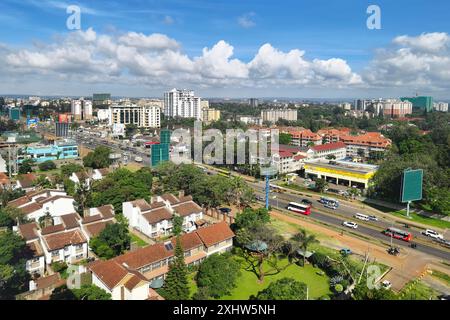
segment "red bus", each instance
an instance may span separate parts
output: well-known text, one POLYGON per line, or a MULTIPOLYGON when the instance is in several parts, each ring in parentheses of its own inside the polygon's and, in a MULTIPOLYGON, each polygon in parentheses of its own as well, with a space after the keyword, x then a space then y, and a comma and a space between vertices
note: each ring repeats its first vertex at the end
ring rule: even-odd
POLYGON ((410 241, 412 240, 412 236, 411 233, 395 228, 391 227, 387 229, 383 232, 386 236, 393 237, 393 238, 398 239, 409 242, 410 241))
POLYGON ((310 215, 311 213, 311 207, 310 205, 302 204, 294 202, 290 202, 287 207, 288 210, 306 215, 310 215))

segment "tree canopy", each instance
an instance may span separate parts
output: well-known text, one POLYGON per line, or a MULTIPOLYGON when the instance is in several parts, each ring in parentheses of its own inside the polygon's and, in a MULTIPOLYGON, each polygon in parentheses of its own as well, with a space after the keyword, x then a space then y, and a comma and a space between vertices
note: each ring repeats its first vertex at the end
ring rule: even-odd
POLYGON ((83 159, 83 163, 85 167, 90 167, 94 169, 106 168, 107 167, 112 163, 112 161, 109 157, 111 153, 111 149, 105 146, 99 146, 94 149, 94 151, 88 153, 83 159))
POLYGON ((256 297, 257 300, 306 300, 307 287, 305 283, 295 280, 291 278, 283 278, 271 283, 267 288, 259 292, 256 297))

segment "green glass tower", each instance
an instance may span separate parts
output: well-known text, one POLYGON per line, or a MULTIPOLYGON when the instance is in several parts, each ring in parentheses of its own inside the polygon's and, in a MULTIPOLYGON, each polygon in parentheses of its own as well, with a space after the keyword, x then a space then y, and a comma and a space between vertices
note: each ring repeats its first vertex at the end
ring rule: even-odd
POLYGON ((405 97, 399 98, 403 101, 408 101, 412 103, 413 104, 413 108, 417 108, 422 110, 426 110, 427 112, 431 112, 433 109, 433 97, 429 96, 419 96, 415 97, 405 97))

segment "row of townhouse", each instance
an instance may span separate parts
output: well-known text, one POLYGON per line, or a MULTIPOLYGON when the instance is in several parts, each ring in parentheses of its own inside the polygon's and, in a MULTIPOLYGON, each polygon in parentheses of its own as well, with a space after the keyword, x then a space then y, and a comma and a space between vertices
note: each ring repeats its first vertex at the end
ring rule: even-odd
POLYGON ((16 226, 12 229, 23 237, 30 251, 30 257, 26 263, 26 270, 31 274, 36 274, 44 276, 47 266, 55 262, 64 262, 72 264, 88 257, 88 243, 92 237, 96 236, 109 224, 115 222, 114 209, 112 205, 104 205, 104 206, 89 209, 86 216, 81 217, 76 213, 72 213, 53 216, 51 225, 41 227, 36 221, 16 226))
POLYGON ((153 238, 170 235, 173 228, 173 219, 174 215, 180 215, 183 219, 182 227, 184 232, 193 232, 196 228, 196 221, 203 219, 203 211, 201 207, 193 201, 192 196, 185 196, 181 195, 178 197, 172 194, 163 194, 165 195, 151 197, 149 204, 145 199, 140 199, 123 203, 123 214, 128 220, 130 226, 149 237, 153 238))
POLYGON ((96 181, 101 180, 108 174, 110 173, 110 170, 106 168, 101 168, 103 169, 95 169, 91 171, 88 172, 84 171, 76 172, 72 173, 69 179, 75 183, 75 185, 79 185, 81 181, 83 181, 88 185, 86 186, 90 186, 92 182, 96 181))
MULTIPOLYGON (((174 257, 174 249, 176 245, 176 239, 173 238, 163 243, 159 243, 135 250, 109 260, 103 261, 98 260, 93 262, 88 266, 88 270, 92 273, 92 283, 97 286, 110 293, 113 300, 144 300, 151 299, 153 289, 162 287, 170 263, 174 257)), ((222 253, 231 250, 233 243, 234 234, 228 225, 224 222, 220 222, 209 226, 199 228, 193 232, 184 234, 180 238, 182 247, 184 251, 184 258, 187 266, 197 265, 207 257, 216 253, 222 253)))
POLYGON ((370 157, 372 152, 385 152, 392 144, 391 140, 385 137, 379 132, 368 132, 356 136, 350 135, 346 135, 340 136, 340 141, 346 144, 347 148, 347 156, 357 157, 361 155, 365 157, 370 157))
POLYGON ((27 192, 23 197, 8 202, 8 206, 14 207, 20 209, 26 219, 38 221, 41 218, 47 215, 54 217, 72 213, 76 211, 73 204, 75 198, 68 196, 65 191, 53 189, 45 189, 43 190, 27 192))

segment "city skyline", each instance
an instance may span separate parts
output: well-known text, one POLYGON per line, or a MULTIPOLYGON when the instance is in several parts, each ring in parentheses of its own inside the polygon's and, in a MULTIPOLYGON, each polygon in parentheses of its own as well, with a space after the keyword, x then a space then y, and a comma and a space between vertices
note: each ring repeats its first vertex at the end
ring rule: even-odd
POLYGON ((24 94, 50 96, 89 96, 94 92, 110 92, 115 96, 139 97, 162 96, 162 92, 175 88, 190 88, 203 97, 312 98, 347 99, 359 97, 393 97, 419 95, 432 95, 438 100, 446 100, 450 82, 449 22, 444 18, 449 5, 444 1, 435 1, 431 7, 424 1, 390 3, 386 1, 377 1, 381 11, 381 30, 371 30, 366 27, 368 1, 352 1, 336 4, 321 1, 307 5, 303 2, 287 2, 282 9, 269 2, 248 1, 244 3, 217 1, 213 6, 205 1, 187 1, 173 0, 162 3, 151 1, 132 1, 127 3, 96 1, 17 1, 7 0, 0 4, 0 62, 0 94, 24 94), (68 5, 78 5, 81 10, 81 30, 67 30, 68 5))

